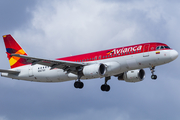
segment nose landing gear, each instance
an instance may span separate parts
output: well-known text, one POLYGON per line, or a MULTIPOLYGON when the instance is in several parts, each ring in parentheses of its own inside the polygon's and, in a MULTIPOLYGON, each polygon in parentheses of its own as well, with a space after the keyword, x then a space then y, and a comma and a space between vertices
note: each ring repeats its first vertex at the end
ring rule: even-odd
POLYGON ((155 70, 154 71, 155 67, 156 66, 154 66, 150 68, 152 75, 151 74, 151 79, 156 80, 157 79, 157 75, 154 74, 155 70))

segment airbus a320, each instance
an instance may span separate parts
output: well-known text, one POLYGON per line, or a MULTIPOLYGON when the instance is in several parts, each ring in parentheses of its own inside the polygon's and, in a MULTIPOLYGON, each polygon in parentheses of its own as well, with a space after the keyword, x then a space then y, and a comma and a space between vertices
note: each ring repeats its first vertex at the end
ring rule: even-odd
POLYGON ((101 87, 101 90, 106 92, 110 90, 110 86, 106 83, 111 79, 111 76, 114 76, 118 78, 118 80, 123 80, 127 82, 137 82, 142 81, 145 77, 145 73, 144 68, 150 68, 152 74, 151 79, 157 79, 157 75, 154 74, 154 70, 156 66, 162 65, 170 62, 174 60, 178 57, 178 52, 167 45, 163 43, 156 42, 139 44, 123 47, 116 48, 78 55, 61 58, 55 59, 55 60, 39 58, 28 56, 27 54, 11 35, 8 35, 4 35, 3 37, 6 49, 7 56, 10 64, 11 69, 7 70, 0 68, 1 76, 10 78, 14 79, 30 81, 41 82, 62 82, 66 81, 75 80, 74 85, 75 88, 83 89, 84 83, 81 81, 86 79, 103 78, 105 79, 104 83, 101 87))

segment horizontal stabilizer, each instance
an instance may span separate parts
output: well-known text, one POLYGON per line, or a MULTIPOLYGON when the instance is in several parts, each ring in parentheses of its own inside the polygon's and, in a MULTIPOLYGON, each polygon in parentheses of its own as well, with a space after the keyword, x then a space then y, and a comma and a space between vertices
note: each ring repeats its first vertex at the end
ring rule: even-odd
POLYGON ((20 71, 8 70, 0 69, 0 72, 5 73, 20 73, 20 71))

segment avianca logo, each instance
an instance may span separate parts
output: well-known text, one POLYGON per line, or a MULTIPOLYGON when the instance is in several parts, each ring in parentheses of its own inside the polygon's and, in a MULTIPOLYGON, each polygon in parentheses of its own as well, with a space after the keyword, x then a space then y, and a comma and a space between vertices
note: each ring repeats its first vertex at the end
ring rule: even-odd
POLYGON ((116 54, 129 52, 142 50, 142 45, 138 46, 130 47, 126 48, 118 49, 111 50, 113 51, 108 51, 107 54, 112 55, 113 53, 116 54))
POLYGON ((106 53, 111 55, 114 51, 113 49, 112 51, 109 51, 106 53))

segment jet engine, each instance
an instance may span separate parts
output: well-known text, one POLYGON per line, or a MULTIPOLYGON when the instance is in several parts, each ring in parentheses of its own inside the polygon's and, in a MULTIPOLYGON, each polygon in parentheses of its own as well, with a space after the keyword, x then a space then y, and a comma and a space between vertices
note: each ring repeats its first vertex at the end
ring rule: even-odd
POLYGON ((86 66, 84 66, 83 71, 82 71, 84 75, 84 76, 86 79, 95 78, 103 76, 106 72, 106 68, 104 64, 100 63, 101 64, 94 64, 86 66))
POLYGON ((145 71, 142 69, 138 70, 133 70, 126 72, 125 72, 122 74, 118 76, 118 80, 125 80, 127 82, 137 82, 142 81, 145 77, 145 71))

